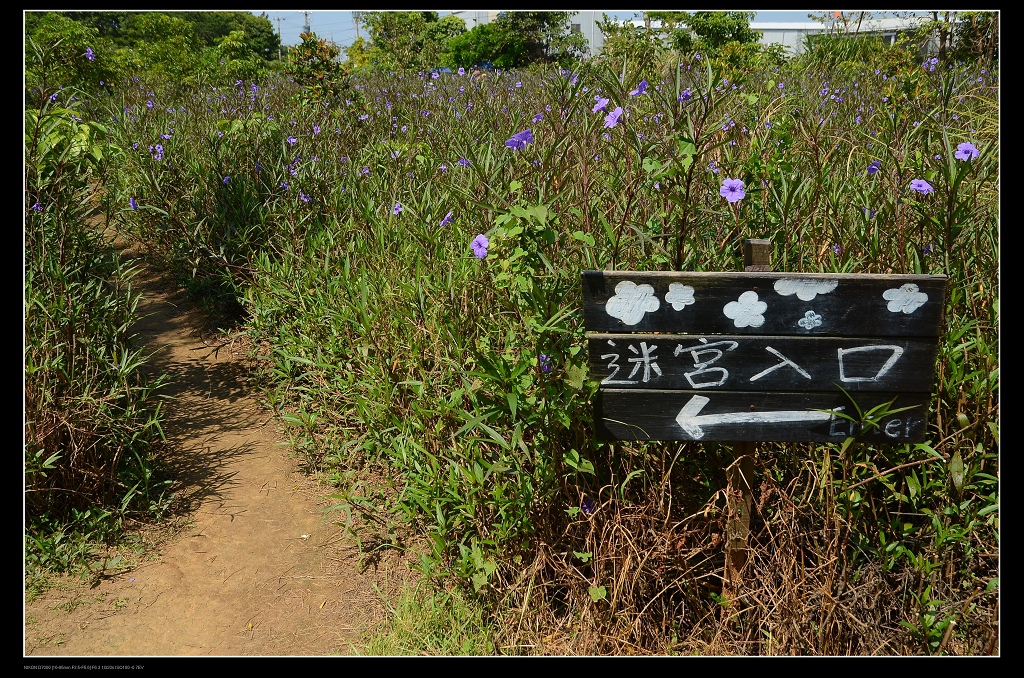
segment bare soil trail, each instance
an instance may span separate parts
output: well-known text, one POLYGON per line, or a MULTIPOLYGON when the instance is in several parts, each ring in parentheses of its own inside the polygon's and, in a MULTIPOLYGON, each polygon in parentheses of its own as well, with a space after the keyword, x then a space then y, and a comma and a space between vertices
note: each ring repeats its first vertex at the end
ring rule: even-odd
POLYGON ((409 571, 399 562, 378 564, 376 569, 361 569, 354 539, 323 513, 329 489, 303 474, 276 430, 272 416, 249 384, 247 358, 239 347, 203 338, 200 319, 160 276, 144 269, 135 282, 143 291, 137 335, 147 346, 157 349, 150 368, 171 375, 172 381, 164 390, 166 447, 161 453, 173 473, 178 529, 169 535, 165 525, 159 541, 131 568, 94 581, 66 580, 25 604, 24 649, 25 656, 122 657, 183 656, 313 656, 358 654, 363 631, 383 619, 386 608, 383 597, 392 597, 409 571))

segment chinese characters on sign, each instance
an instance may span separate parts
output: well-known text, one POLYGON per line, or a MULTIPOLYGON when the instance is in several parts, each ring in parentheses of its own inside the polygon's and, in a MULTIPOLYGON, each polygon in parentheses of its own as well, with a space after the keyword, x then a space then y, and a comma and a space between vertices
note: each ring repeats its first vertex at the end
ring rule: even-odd
POLYGON ((896 399, 894 408, 913 407, 882 422, 872 433, 894 440, 918 440, 924 435, 947 280, 942 276, 756 273, 616 272, 588 271, 583 273, 584 313, 592 377, 600 381, 598 434, 606 439, 719 440, 792 440, 823 441, 849 435, 856 426, 835 414, 852 410, 851 396, 862 410, 896 399))

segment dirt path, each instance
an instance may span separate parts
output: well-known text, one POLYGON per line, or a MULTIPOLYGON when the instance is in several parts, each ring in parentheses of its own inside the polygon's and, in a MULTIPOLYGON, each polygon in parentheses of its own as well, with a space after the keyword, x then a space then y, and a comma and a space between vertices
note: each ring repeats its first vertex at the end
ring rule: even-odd
POLYGON ((173 397, 166 405, 167 458, 176 478, 181 529, 130 570, 99 581, 95 586, 72 579, 25 604, 24 649, 25 656, 121 657, 213 655, 313 656, 357 654, 362 630, 383 618, 384 604, 374 585, 388 597, 396 591, 407 569, 395 563, 360 573, 354 541, 322 514, 326 489, 300 473, 268 412, 247 384, 244 355, 229 344, 218 349, 201 336, 184 300, 156 277, 145 273, 137 280, 145 295, 140 307, 144 320, 135 328, 142 341, 159 350, 151 365, 173 376, 173 383, 162 392, 173 397))

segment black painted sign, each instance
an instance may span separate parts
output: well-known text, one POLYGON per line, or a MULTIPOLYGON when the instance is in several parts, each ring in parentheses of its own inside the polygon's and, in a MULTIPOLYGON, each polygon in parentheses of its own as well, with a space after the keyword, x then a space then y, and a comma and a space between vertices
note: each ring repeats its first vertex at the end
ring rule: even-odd
POLYGON ((927 275, 804 274, 769 272, 720 273, 583 271, 582 282, 591 376, 602 383, 595 405, 597 436, 607 440, 835 441, 859 433, 859 426, 836 413, 859 418, 857 413, 894 400, 890 409, 912 408, 882 417, 865 435, 892 442, 923 440, 944 308, 946 277, 927 275))

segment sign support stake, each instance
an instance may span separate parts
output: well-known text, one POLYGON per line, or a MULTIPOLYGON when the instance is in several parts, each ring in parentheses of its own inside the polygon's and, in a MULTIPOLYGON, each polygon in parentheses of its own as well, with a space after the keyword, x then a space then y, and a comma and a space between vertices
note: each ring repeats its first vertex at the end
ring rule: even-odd
MULTIPOLYGON (((743 579, 742 572, 747 560, 747 540, 749 535, 752 506, 752 486, 756 445, 751 441, 739 441, 732 444, 733 461, 727 469, 727 487, 726 491, 727 511, 725 563, 723 582, 723 597, 730 602, 738 598, 743 579)), ((742 243, 743 249, 744 271, 770 272, 771 241, 762 239, 745 239, 742 243)))

